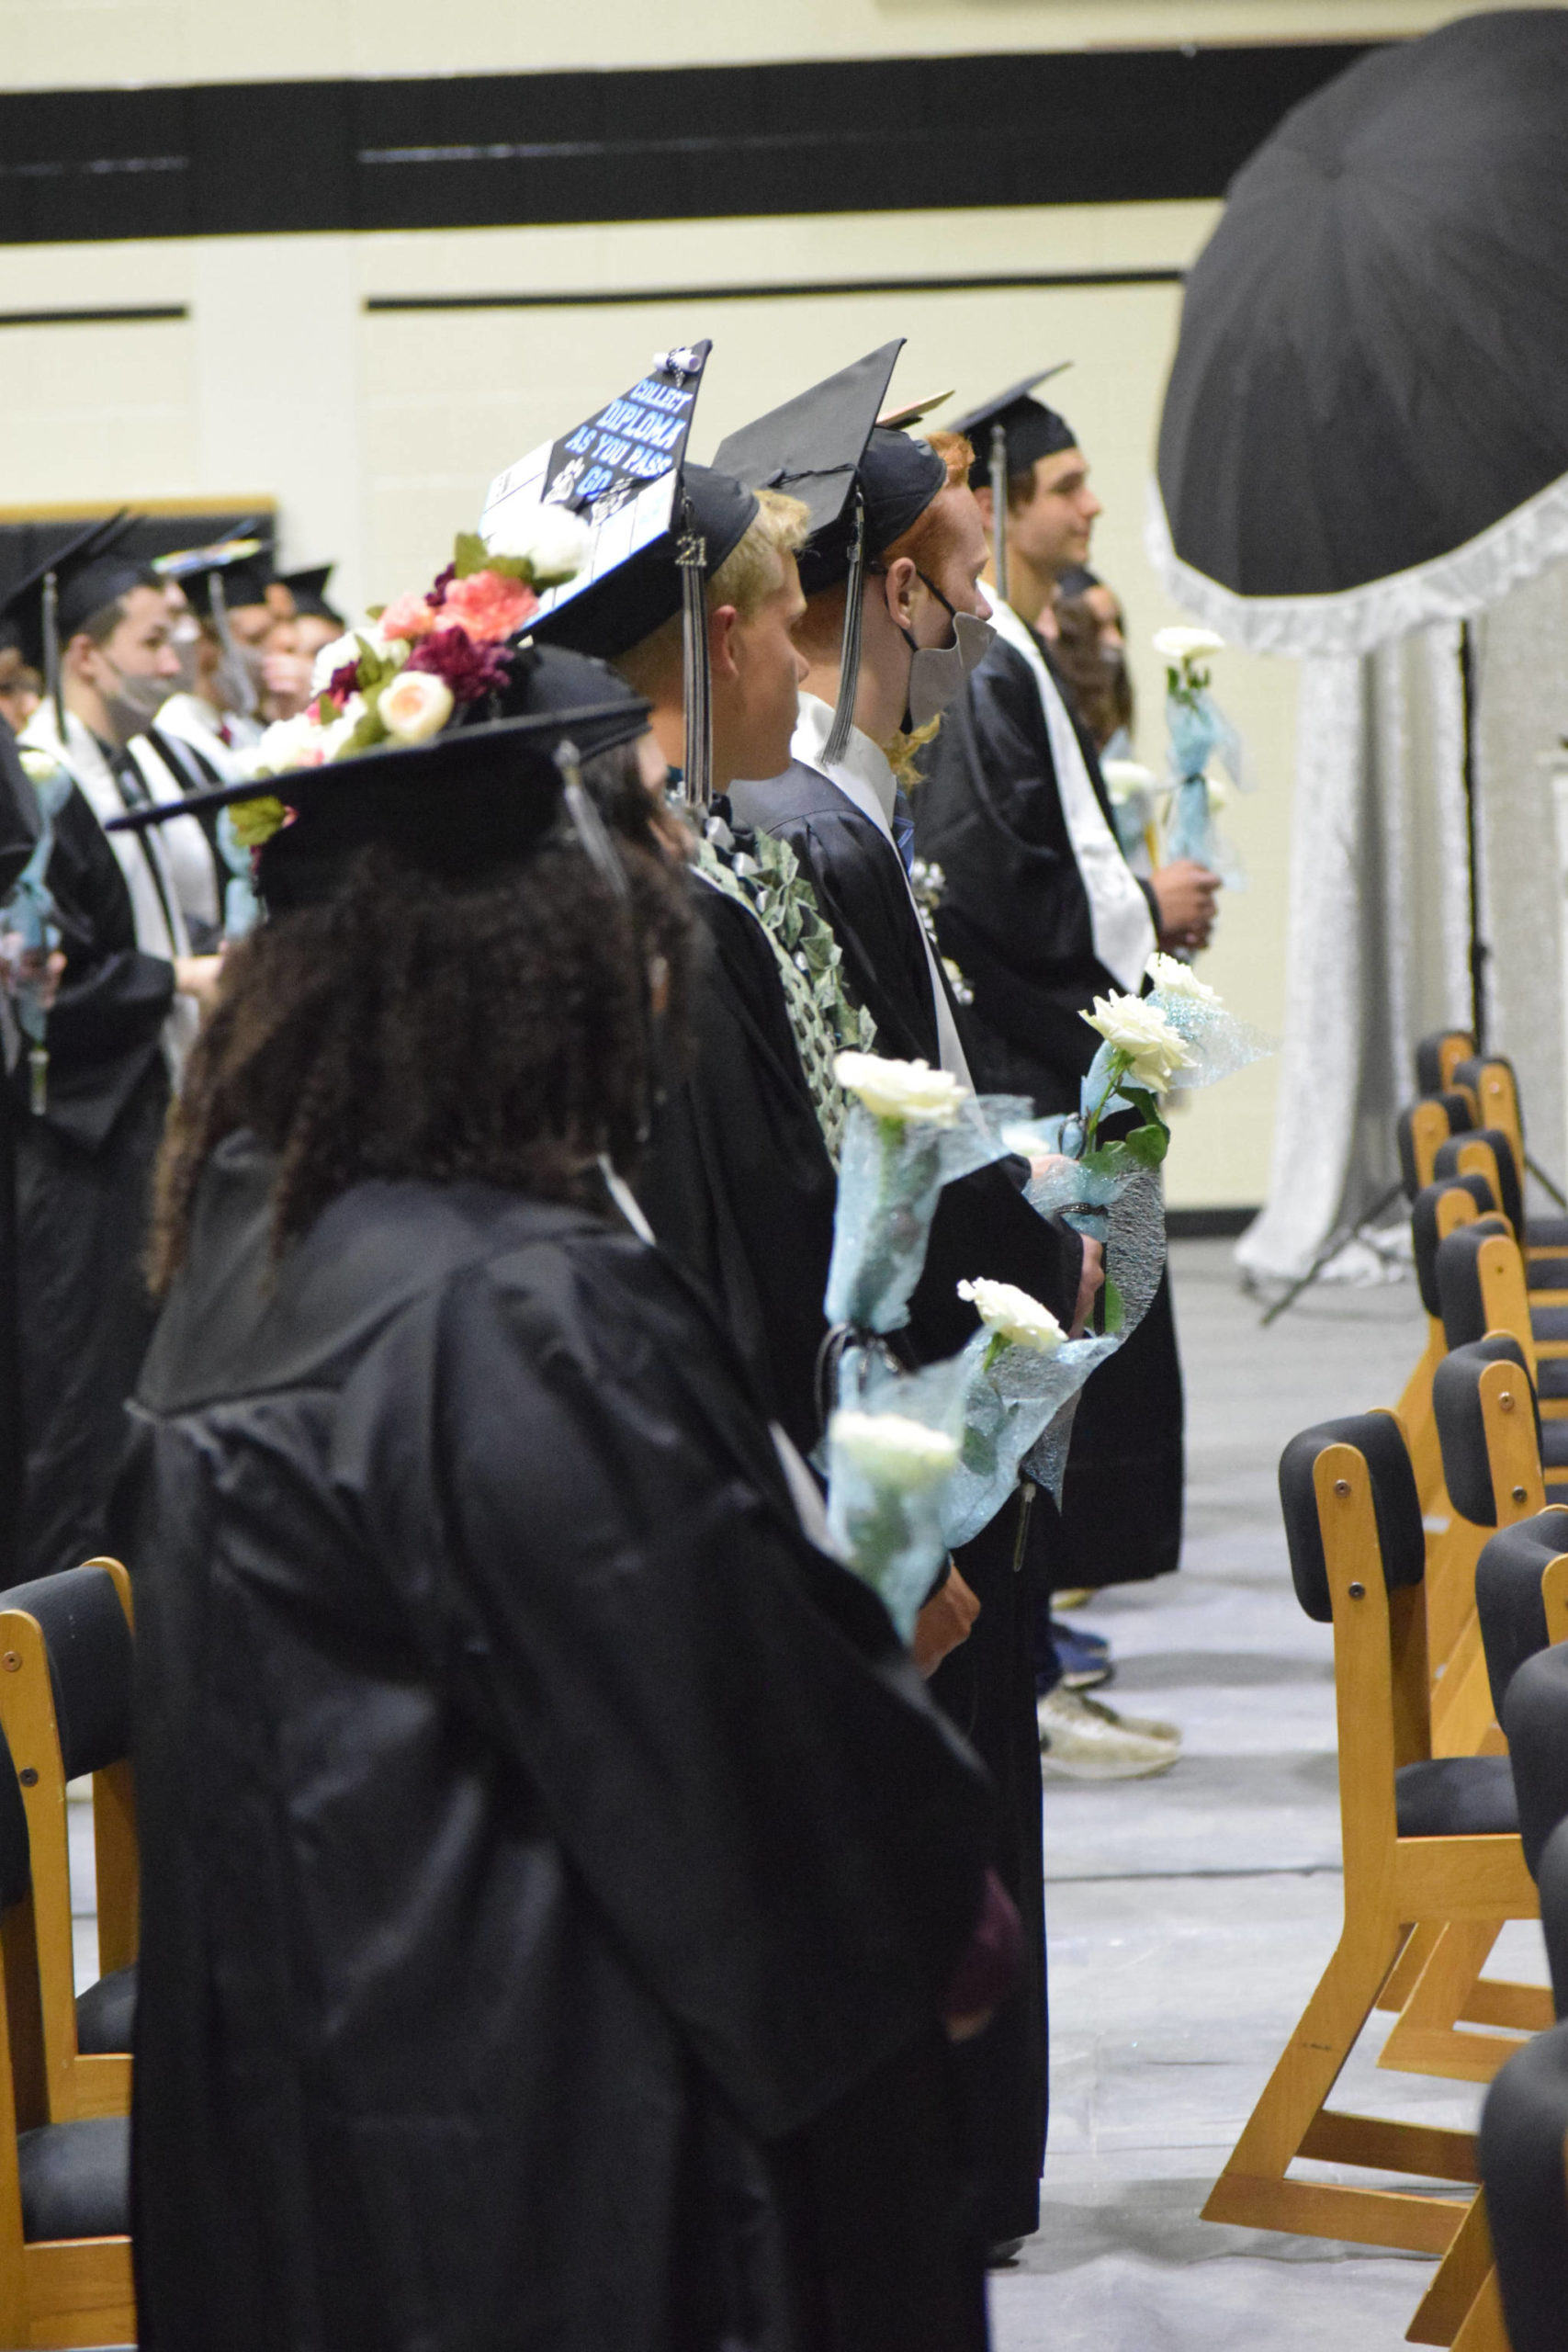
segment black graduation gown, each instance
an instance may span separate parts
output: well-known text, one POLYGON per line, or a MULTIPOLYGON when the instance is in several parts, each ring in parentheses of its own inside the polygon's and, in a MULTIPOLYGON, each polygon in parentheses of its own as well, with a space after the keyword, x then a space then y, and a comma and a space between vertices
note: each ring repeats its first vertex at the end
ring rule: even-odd
MULTIPOLYGON (((7 1084, 0 1083, 0 1585, 17 1581, 25 1459, 18 1322, 16 1203, 16 1129, 24 1114, 7 1084)), ((11 728, 0 718, 0 900, 9 894, 29 860, 38 838, 38 813, 31 786, 23 769, 11 728)), ((24 1050, 26 1042, 13 1027, 7 1040, 12 1049, 24 1050)))
MULTIPOLYGON (((1035 676, 1017 649, 997 640, 966 684, 923 757, 925 778, 913 797, 919 852, 942 867, 945 885, 936 919, 940 940, 972 988, 975 1075, 987 1088, 1032 1093, 1042 1114, 1072 1111, 1100 1039, 1078 1015, 1121 985, 1095 956, 1090 910, 1066 821, 1035 676)), ((1078 1407, 1064 1489, 1061 1542, 1053 1546, 1053 1581, 1060 1589, 1141 1580, 1176 1568, 1181 1544, 1184 1468, 1181 1378, 1168 1274, 1137 1332, 1089 1382, 1078 1407)), ((1090 778, 1110 822, 1111 812, 1094 747, 1074 718, 1090 778)))
POLYGON ((154 1318, 143 1275, 152 1174, 169 1096, 161 1035, 173 996, 174 966, 138 949, 130 899, 112 847, 85 797, 73 786, 58 816, 47 879, 61 929, 66 968, 47 1023, 48 1084, 44 1115, 30 1114, 26 1058, 9 1081, 17 1154, 18 1308, 27 1452, 22 1573, 31 1577, 71 1566, 106 1548, 105 1510, 123 1443, 125 1401, 134 1385, 154 1318))
MULTIPOLYGON (((1032 1542, 1015 1574, 1016 1501, 957 1556, 960 1570, 981 1601, 981 1616, 968 1640, 933 1678, 932 1690, 990 1764, 999 1792, 996 1865, 1020 1911, 1028 1961, 1024 1981, 1003 2006, 984 2041, 960 2053, 968 2109, 986 2171, 985 2233, 991 2243, 1030 2233, 1037 2225, 1047 2102, 1042 1804, 1032 1664, 1033 1611, 1043 1551, 1032 1542)), ((840 941, 850 982, 878 1023, 878 1049, 897 1057, 940 1058, 930 968, 897 851, 876 825, 827 778, 799 762, 777 780, 738 786, 730 797, 743 820, 786 839, 814 884, 820 910, 840 941)), ((1076 1238, 1057 1232, 1030 1208, 1003 1166, 993 1166, 945 1188, 941 1195, 921 1283, 912 1303, 908 1338, 928 1361, 955 1352, 976 1327, 973 1311, 956 1298, 956 1281, 980 1273, 1016 1283, 1069 1320, 1082 1258, 1076 1238)))
POLYGON ((984 2280, 963 2231, 943 1996, 979 1913, 989 1804, 983 1775, 933 1706, 873 1595, 803 1540, 736 1355, 664 1257, 592 1216, 479 1186, 365 1183, 336 1200, 277 1266, 268 1261, 270 1160, 236 1136, 206 1171, 190 1251, 146 1364, 123 1509, 138 1605, 136 1748, 143 1912, 135 2064, 134 2226, 142 2352, 980 2352, 984 2280))
POLYGON ((809 1454, 820 1436, 816 1366, 826 1327, 822 1307, 832 1246, 836 1178, 799 1057, 773 949, 758 920, 738 900, 694 876, 690 891, 706 950, 694 978, 689 1073, 660 1103, 635 1190, 660 1246, 706 1287, 747 1359, 769 1416, 779 1419, 802 1454, 809 1454))

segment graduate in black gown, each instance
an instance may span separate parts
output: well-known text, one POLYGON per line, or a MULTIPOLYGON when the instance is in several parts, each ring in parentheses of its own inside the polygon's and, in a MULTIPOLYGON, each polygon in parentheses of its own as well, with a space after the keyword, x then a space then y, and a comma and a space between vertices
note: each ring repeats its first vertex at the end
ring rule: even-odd
MULTIPOLYGON (((987 559, 983 530, 967 482, 969 446, 946 435, 932 443, 875 423, 899 345, 888 345, 728 438, 716 459, 748 481, 778 484, 809 502, 814 529, 799 565, 808 609, 796 636, 809 665, 789 768, 776 778, 737 785, 730 798, 740 820, 787 842, 808 874, 854 987, 875 1018, 879 1052, 938 1064, 973 1084, 960 1008, 917 907, 907 867, 913 829, 887 747, 904 763, 910 735, 940 715, 987 643, 976 584, 987 559)), ((1047 2111, 1045 1972, 1039 1751, 1034 1710, 1033 1619, 1043 1559, 1021 1498, 958 1555, 958 1570, 981 1604, 970 1637, 939 1668, 931 1687, 984 1755, 998 1787, 998 1861, 1023 1919, 1029 1973, 987 2038, 966 2055, 971 2117, 988 2170, 987 2233, 994 2245, 1010 2244, 1036 2228, 1047 2111)), ((908 1336, 926 1356, 949 1354, 973 1329, 954 1294, 957 1280, 981 1273, 1018 1284, 1068 1321, 1089 1303, 1077 1238, 1058 1234, 1025 1204, 1015 1163, 987 1169, 943 1190, 908 1336)))
MULTIPOLYGON (((18 1281, 16 1200, 17 1127, 28 1113, 9 1083, 0 1084, 0 1583, 19 1581, 18 1563, 26 1462, 18 1320, 18 1281)), ((6 928, 5 903, 31 859, 39 834, 39 810, 10 727, 0 718, 0 932, 6 928)), ((0 978, 0 1050, 7 1079, 26 1062, 28 1041, 0 978)))
MULTIPOLYGON (((921 758, 926 778, 915 797, 916 842, 945 878, 936 929, 974 991, 975 1050, 987 1085, 1031 1094, 1042 1114, 1073 1110, 1100 1039, 1080 1017, 1100 993, 1140 992, 1151 951, 1201 944, 1209 933, 1217 878, 1187 860, 1140 881, 1122 855, 1093 741, 1077 723, 1038 628, 1061 571, 1084 561, 1099 503, 1088 486, 1088 466, 1070 426, 1021 385, 959 420, 979 449, 971 478, 994 545, 987 577, 998 639, 921 758), (998 499, 1006 589, 998 583, 998 499)), ((1058 1589, 1143 1580, 1177 1567, 1182 1530, 1184 1409, 1168 1274, 1139 1329, 1085 1388, 1075 1424, 1052 1580, 1058 1589)))
MULTIPOLYGON (((21 1569, 29 1577, 69 1566, 106 1548, 104 1514, 124 1435, 124 1402, 134 1385, 153 1318, 143 1272, 151 1177, 172 1082, 218 968, 216 957, 191 955, 180 906, 177 867, 161 839, 107 839, 103 820, 149 797, 127 745, 169 683, 168 617, 162 587, 152 574, 107 552, 99 529, 84 534, 12 594, 6 609, 46 672, 51 694, 21 738, 23 757, 70 782, 56 820, 47 882, 65 964, 46 1023, 42 1086, 22 1060, 10 1074, 17 1155, 18 1307, 27 1460, 21 1569)), ((209 857, 198 825, 180 820, 198 860, 209 857)))
MULTIPOLYGON (((992 2004, 1006 1973, 1009 1911, 986 1876, 987 1792, 867 1589, 813 1545, 795 1503, 811 1487, 751 1400, 742 1362, 695 1290, 621 1213, 652 1079, 651 1029, 680 1015, 688 916, 665 868, 561 811, 561 777, 536 722, 525 718, 277 780, 297 815, 260 854, 268 922, 231 954, 220 1003, 193 1056, 164 1175, 158 1248, 168 1299, 141 1385, 123 1513, 138 1600, 137 1796, 144 1882, 133 2123, 137 2294, 145 2352, 982 2352, 984 2284, 960 2167, 949 2044, 992 2004)), ((601 711, 596 743, 626 730, 625 701, 601 711)))

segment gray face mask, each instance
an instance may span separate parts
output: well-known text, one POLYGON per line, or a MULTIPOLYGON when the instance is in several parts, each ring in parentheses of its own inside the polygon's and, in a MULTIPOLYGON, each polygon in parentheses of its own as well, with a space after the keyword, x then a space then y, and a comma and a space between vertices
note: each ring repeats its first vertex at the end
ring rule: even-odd
POLYGON ((177 684, 165 677, 125 673, 106 654, 118 681, 117 690, 103 696, 112 722, 121 740, 126 741, 151 725, 177 684))
POLYGON ((916 732, 940 716, 955 697, 984 658, 996 636, 990 622, 964 612, 953 613, 954 642, 946 648, 914 647, 907 695, 910 728, 916 732))

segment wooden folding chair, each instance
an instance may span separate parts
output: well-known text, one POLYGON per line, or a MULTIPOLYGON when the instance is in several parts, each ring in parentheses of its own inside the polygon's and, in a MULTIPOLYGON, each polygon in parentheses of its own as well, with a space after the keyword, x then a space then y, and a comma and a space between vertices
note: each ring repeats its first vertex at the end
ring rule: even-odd
POLYGON ((1443 1146, 1471 1131, 1474 1124, 1468 1097, 1450 1089, 1439 1094, 1421 1097, 1398 1115, 1396 1136, 1404 1191, 1412 1204, 1420 1191, 1432 1182, 1437 1173, 1437 1155, 1443 1146))
POLYGON ((1434 1254, 1433 1270, 1447 1347, 1467 1344, 1490 1330, 1508 1330, 1518 1340, 1534 1383, 1543 1421, 1543 1447, 1549 1486, 1556 1474, 1568 1480, 1568 1430, 1551 1426, 1568 1420, 1568 1357, 1547 1353, 1540 1329, 1562 1317, 1529 1292, 1527 1264, 1506 1216, 1483 1216, 1469 1222, 1464 1234, 1445 1235, 1434 1254))
MULTIPOLYGON (((1456 1080, 1475 1095, 1478 1106, 1477 1128, 1482 1131, 1498 1130, 1507 1136, 1521 1186, 1529 1167, 1523 1115, 1516 1074, 1510 1062, 1503 1057, 1466 1057, 1454 1065, 1456 1080)), ((1530 1268, 1529 1285, 1532 1291, 1568 1290, 1568 1215, 1525 1216, 1517 1231, 1530 1268)))
POLYGON ((48 2117, 51 2121, 129 2112, 138 1921, 138 1857, 130 1751, 132 1659, 130 1577, 118 1561, 97 1560, 0 1593, 0 1722, 17 1763, 31 1842, 31 1875, 41 1984, 48 2117), (67 1783, 92 1775, 100 1977, 78 2000, 73 1990, 73 1944, 68 1843, 67 1783))
POLYGON ((130 2123, 125 2115, 96 2115, 61 2121, 50 2119, 28 1850, 28 1822, 12 1758, 0 1734, 0 2343, 12 2352, 37 2346, 86 2346, 135 2341, 136 2324, 130 2230, 130 2123))
POLYGON ((1405 1433, 1425 1517, 1447 1518, 1450 1513, 1432 1408, 1432 1380, 1437 1366, 1448 1351, 1436 1276, 1437 1249, 1450 1231, 1495 1210, 1495 1204, 1484 1178, 1475 1174, 1430 1183, 1418 1193, 1412 1208, 1413 1256, 1418 1291, 1427 1319, 1427 1344, 1405 1385, 1396 1408, 1405 1433))
POLYGON ((1325 1423, 1294 1439, 1280 1460, 1281 1501, 1296 1593, 1308 1615, 1334 1625, 1345 1915, 1339 1944, 1203 2210, 1212 2220, 1442 2254, 1464 2218, 1466 2204, 1406 2192, 1299 2179, 1290 2170, 1299 2157, 1463 2184, 1476 2179, 1473 2143, 1469 2133, 1331 2110, 1326 2101, 1414 1928, 1537 1916, 1536 1895, 1515 1834, 1454 1831, 1455 1819, 1485 1819, 1491 1799, 1513 1801, 1506 1758, 1430 1758, 1424 1600, 1425 1533, 1408 1453, 1395 1416, 1374 1412, 1325 1423))
POLYGON ((1562 1242, 1550 1248, 1541 1238, 1545 1233, 1568 1228, 1563 1220, 1528 1217, 1524 1204, 1523 1166, 1511 1134, 1503 1126, 1455 1128, 1433 1153, 1434 1181, 1463 1173, 1482 1173, 1492 1187, 1497 1204, 1525 1255, 1528 1289, 1537 1318, 1537 1338, 1549 1352, 1568 1352, 1568 1256, 1562 1242))
POLYGON ((1450 1087, 1454 1070, 1461 1061, 1475 1055, 1476 1041, 1471 1033, 1454 1028, 1431 1032, 1417 1043, 1414 1056, 1417 1091, 1423 1096, 1439 1093, 1450 1087))
MULTIPOLYGON (((1568 2026, 1561 2021, 1521 2048, 1497 2075, 1484 2102, 1478 2142, 1479 2168, 1483 2184, 1416 2314, 1407 2336, 1416 2343, 1451 2345, 1456 2352, 1562 2352, 1568 2312, 1568 2026)), ((1514 1758, 1524 1855, 1537 1873, 1557 2019, 1568 2013, 1568 1648, 1543 1651, 1519 1666, 1504 1708, 1514 1758)))
MULTIPOLYGON (((1504 1923, 1472 1920, 1444 1926, 1425 1951, 1419 1973, 1404 1991, 1399 2015, 1379 2058, 1379 2066, 1483 2084, 1520 2046, 1506 2036, 1537 2031, 1551 2022, 1551 2010, 1540 1987, 1486 1978, 1482 1973, 1504 1923), (1489 2032, 1466 2031, 1467 2025, 1494 2029, 1489 2032)), ((1491 1706, 1500 1724, 1505 1716, 1514 1679, 1528 1660, 1568 1637, 1568 1509, 1557 1505, 1493 1534, 1483 1550, 1473 1577, 1491 1706)), ((1530 1837, 1521 1837, 1527 1866, 1534 1868, 1530 1837)), ((1493 1815, 1494 1826, 1502 1826, 1509 1817, 1506 1810, 1493 1815)), ((1523 1833, 1516 1790, 1513 1820, 1523 1833)))

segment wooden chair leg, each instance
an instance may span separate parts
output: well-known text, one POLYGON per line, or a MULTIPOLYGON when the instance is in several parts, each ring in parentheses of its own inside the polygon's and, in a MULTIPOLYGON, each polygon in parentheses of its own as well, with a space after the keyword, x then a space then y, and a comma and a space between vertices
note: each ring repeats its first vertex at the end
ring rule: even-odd
POLYGON ((1520 2046, 1518 2040, 1458 2030, 1461 2021, 1504 2026, 1523 2033, 1542 2030, 1552 2022, 1551 1997, 1545 1987, 1482 1981, 1481 1973, 1499 1936, 1503 1922, 1451 1922, 1440 1930, 1432 1951, 1378 2059, 1380 2068, 1486 2084, 1520 2046))
POLYGON ((1511 2352, 1495 2268, 1489 2272, 1453 2340, 1453 2352, 1511 2352))
POLYGON ((1478 2189, 1456 2234, 1419 2304, 1406 2334, 1406 2342, 1452 2346, 1489 2278, 1495 2278, 1493 2252, 1486 2214, 1484 2192, 1478 2189))
POLYGON ((1441 1933, 1440 1925, 1420 1922, 1410 1928, 1397 1961, 1380 1991, 1375 2006, 1378 2009, 1398 2011, 1404 2008, 1441 1933))
POLYGON ((1441 2255, 1463 2220, 1465 2207, 1455 2202, 1396 2191, 1367 2189, 1286 2177, 1297 2156, 1474 2183, 1474 2146, 1471 2134, 1336 2113, 1325 2104, 1400 1953, 1406 1933, 1397 1921, 1348 1918, 1340 1942, 1202 2211, 1208 2220, 1441 2255))

